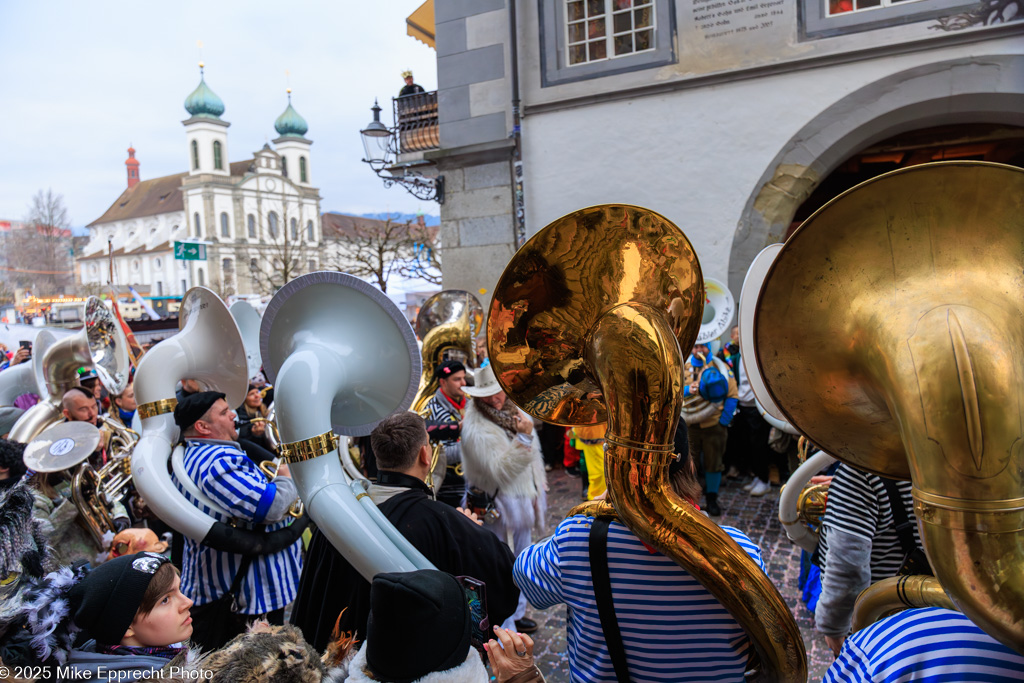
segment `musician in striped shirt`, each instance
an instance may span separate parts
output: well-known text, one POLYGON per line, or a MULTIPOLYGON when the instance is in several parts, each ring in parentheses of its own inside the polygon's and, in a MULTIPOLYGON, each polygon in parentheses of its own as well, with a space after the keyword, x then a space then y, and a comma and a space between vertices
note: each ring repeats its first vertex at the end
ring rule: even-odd
MULTIPOLYGON (((644 544, 616 519, 608 530, 607 549, 611 588, 631 680, 635 682, 675 682, 742 681, 751 645, 741 626, 707 589, 671 559, 644 544)), ((514 580, 535 608, 544 609, 563 602, 568 606, 568 649, 571 678, 575 682, 615 682, 616 677, 597 608, 589 556, 589 536, 594 520, 581 514, 564 520, 550 539, 529 547, 515 560, 514 580)), ((670 479, 676 493, 693 504, 701 493, 685 443, 685 425, 676 446, 684 455, 670 469, 670 479)), ((764 571, 759 549, 745 534, 733 528, 722 527, 764 571)))
POLYGON ((881 620, 848 637, 837 660, 826 673, 823 683, 894 683, 898 681, 984 681, 992 683, 1008 683, 1024 680, 1024 658, 986 634, 959 612, 937 608, 907 610, 881 620))
POLYGON ((920 548, 911 492, 911 482, 905 481, 886 483, 876 475, 867 473, 841 463, 830 485, 818 551, 822 568, 822 590, 815 612, 816 629, 824 635, 829 646, 837 655, 851 627, 853 607, 859 593, 873 583, 897 575, 908 551, 903 545, 920 548), (907 540, 902 544, 896 528, 893 507, 887 486, 892 490, 907 519, 904 533, 907 540))
MULTIPOLYGON (((175 419, 186 442, 184 465, 191 483, 206 499, 202 500, 175 478, 176 485, 191 503, 218 521, 246 526, 265 525, 268 532, 283 528, 292 522, 287 512, 298 496, 286 466, 282 465, 272 483, 245 454, 236 442, 235 415, 220 392, 201 392, 184 397, 175 410, 175 419)), ((284 624, 284 608, 295 598, 301 572, 301 543, 297 541, 285 550, 269 555, 259 555, 246 562, 242 556, 216 550, 186 537, 182 565, 181 590, 195 602, 192 612, 195 626, 192 641, 206 649, 218 648, 245 629, 247 622, 260 618, 275 624, 284 624), (237 574, 241 585, 235 595, 236 611, 231 610, 229 595, 237 574)))

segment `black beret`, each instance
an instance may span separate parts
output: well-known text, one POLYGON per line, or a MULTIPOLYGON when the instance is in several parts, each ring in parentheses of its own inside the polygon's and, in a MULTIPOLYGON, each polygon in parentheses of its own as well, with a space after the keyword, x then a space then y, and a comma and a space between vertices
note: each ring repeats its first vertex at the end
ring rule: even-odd
POLYGON ((466 369, 463 363, 453 360, 441 362, 435 369, 434 374, 435 379, 447 378, 460 371, 465 371, 466 369))
POLYGON ((118 645, 135 618, 150 582, 158 569, 169 561, 166 557, 149 551, 123 556, 108 561, 94 569, 69 591, 70 608, 74 623, 100 644, 109 645, 118 645))
POLYGON ((174 411, 174 418, 176 423, 183 432, 204 416, 217 400, 227 398, 224 393, 212 391, 206 391, 187 395, 179 401, 174 411))

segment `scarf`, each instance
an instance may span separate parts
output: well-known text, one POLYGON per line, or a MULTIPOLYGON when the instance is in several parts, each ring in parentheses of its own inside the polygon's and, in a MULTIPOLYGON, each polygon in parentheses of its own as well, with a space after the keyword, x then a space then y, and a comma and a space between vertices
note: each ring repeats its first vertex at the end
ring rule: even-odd
POLYGON ((453 398, 447 395, 444 391, 445 390, 438 388, 444 398, 453 406, 458 410, 461 416, 464 412, 466 404, 466 397, 464 396, 457 401, 453 398))
POLYGON ((100 654, 133 656, 152 656, 170 660, 182 652, 183 648, 180 644, 176 646, 150 647, 142 646, 112 645, 105 645, 97 643, 96 650, 100 654))
POLYGON ((493 423, 501 427, 509 439, 514 439, 517 431, 515 425, 514 418, 518 415, 518 411, 514 403, 507 399, 503 407, 499 410, 482 401, 475 401, 475 404, 483 416, 493 423))

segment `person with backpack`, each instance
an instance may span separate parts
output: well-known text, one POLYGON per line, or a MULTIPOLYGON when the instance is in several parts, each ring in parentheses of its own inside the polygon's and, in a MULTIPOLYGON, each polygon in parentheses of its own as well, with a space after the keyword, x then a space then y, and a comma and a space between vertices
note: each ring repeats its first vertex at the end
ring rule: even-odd
POLYGON ((690 448, 695 458, 703 453, 703 469, 705 477, 706 504, 705 509, 710 516, 721 516, 717 498, 724 468, 724 456, 727 439, 727 429, 738 407, 738 392, 736 382, 727 364, 711 355, 709 347, 704 344, 696 344, 683 369, 684 401, 681 416, 687 425, 690 448))

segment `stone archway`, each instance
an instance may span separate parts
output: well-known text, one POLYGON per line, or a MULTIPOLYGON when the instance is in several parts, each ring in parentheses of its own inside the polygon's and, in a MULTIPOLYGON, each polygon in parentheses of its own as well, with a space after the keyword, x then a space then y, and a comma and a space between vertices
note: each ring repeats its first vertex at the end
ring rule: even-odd
POLYGON ((1018 125, 1024 112, 1024 55, 987 55, 933 63, 893 74, 857 90, 826 109, 791 138, 766 170, 748 199, 735 232, 729 261, 729 287, 734 292, 740 292, 745 274, 753 258, 768 244, 782 239, 797 209, 825 177, 847 158, 874 143, 910 130, 957 123, 985 123, 1018 125))

